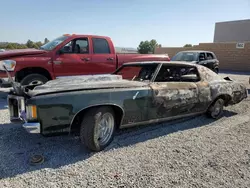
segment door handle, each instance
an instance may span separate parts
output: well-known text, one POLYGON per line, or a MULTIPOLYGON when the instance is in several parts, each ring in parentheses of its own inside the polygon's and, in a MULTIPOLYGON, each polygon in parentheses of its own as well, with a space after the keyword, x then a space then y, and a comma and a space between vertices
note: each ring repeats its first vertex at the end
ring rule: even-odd
POLYGON ((106 59, 108 60, 113 60, 115 59, 110 57, 108 58, 106 59))
POLYGON ((61 61, 53 61, 54 64, 61 64, 63 62, 61 61))
POLYGON ((90 61, 90 58, 81 58, 82 61, 90 61))

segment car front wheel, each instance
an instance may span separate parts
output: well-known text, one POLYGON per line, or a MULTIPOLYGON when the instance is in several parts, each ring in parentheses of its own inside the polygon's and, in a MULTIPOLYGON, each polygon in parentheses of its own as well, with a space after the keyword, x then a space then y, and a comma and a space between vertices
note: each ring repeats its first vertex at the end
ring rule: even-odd
POLYGON ((113 109, 110 107, 105 107, 94 108, 89 110, 84 116, 81 124, 80 133, 80 138, 82 143, 89 149, 93 151, 101 151, 111 143, 113 139, 115 130, 115 118, 113 109))

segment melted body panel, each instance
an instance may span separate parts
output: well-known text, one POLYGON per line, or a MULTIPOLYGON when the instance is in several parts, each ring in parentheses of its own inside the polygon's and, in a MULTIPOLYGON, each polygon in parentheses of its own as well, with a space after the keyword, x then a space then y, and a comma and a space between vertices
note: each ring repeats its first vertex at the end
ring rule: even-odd
MULTIPOLYGON (((235 104, 247 97, 247 92, 246 88, 243 84, 233 81, 224 79, 210 70, 202 66, 196 65, 191 65, 184 63, 178 63, 177 65, 193 66, 197 67, 201 78, 197 81, 184 82, 178 81, 171 82, 135 81, 124 80, 121 76, 115 75, 98 75, 70 78, 66 78, 52 81, 40 86, 35 87, 34 90, 27 92, 31 96, 25 103, 29 105, 33 104, 37 106, 38 121, 41 125, 42 134, 47 134, 57 132, 69 132, 74 118, 80 111, 94 106, 105 105, 112 105, 118 107, 122 110, 123 114, 121 123, 121 127, 132 125, 144 122, 156 121, 168 118, 186 116, 191 114, 205 112, 211 103, 219 96, 228 96, 227 104, 235 104)), ((171 61, 168 65, 172 66, 171 61)))

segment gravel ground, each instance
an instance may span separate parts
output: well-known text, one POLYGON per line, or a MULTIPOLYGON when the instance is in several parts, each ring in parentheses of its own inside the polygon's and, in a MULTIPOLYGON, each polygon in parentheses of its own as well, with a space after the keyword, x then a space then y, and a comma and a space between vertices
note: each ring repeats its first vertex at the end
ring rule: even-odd
MULTIPOLYGON (((34 135, 26 133, 20 125, 14 125, 9 123, 8 111, 4 93, 8 89, 0 89, 0 187, 77 187, 180 187, 217 187, 238 187, 250 187, 250 103, 249 98, 239 104, 226 108, 224 117, 216 121, 209 119, 204 116, 197 117, 183 121, 172 122, 151 126, 123 130, 118 132, 113 143, 104 151, 97 153, 89 153, 80 145, 78 137, 73 137, 65 136, 45 138, 39 135, 34 135), (44 164, 33 166, 28 163, 29 158, 34 154, 42 154, 45 158, 44 164)), ((234 75, 226 73, 221 75, 228 76, 243 81, 247 84, 249 76, 243 75, 234 75)))

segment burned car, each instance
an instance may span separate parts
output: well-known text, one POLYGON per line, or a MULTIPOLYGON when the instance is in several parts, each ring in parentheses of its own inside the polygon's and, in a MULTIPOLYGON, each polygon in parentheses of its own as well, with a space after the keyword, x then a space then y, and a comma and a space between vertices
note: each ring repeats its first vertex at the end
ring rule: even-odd
POLYGON ((202 114, 203 113, 216 120, 222 116, 224 106, 232 105, 240 102, 247 97, 247 91, 244 85, 228 78, 223 78, 209 69, 203 66, 184 62, 161 62, 133 62, 124 64, 113 73, 106 75, 90 75, 66 77, 50 81, 43 85, 31 86, 22 86, 12 81, 13 88, 8 95, 8 101, 11 121, 16 122, 23 121, 23 126, 29 133, 39 133, 45 136, 50 135, 67 133, 79 133, 81 142, 89 149, 93 151, 101 151, 112 142, 116 130, 118 129, 143 124, 156 123, 169 120, 202 114))

